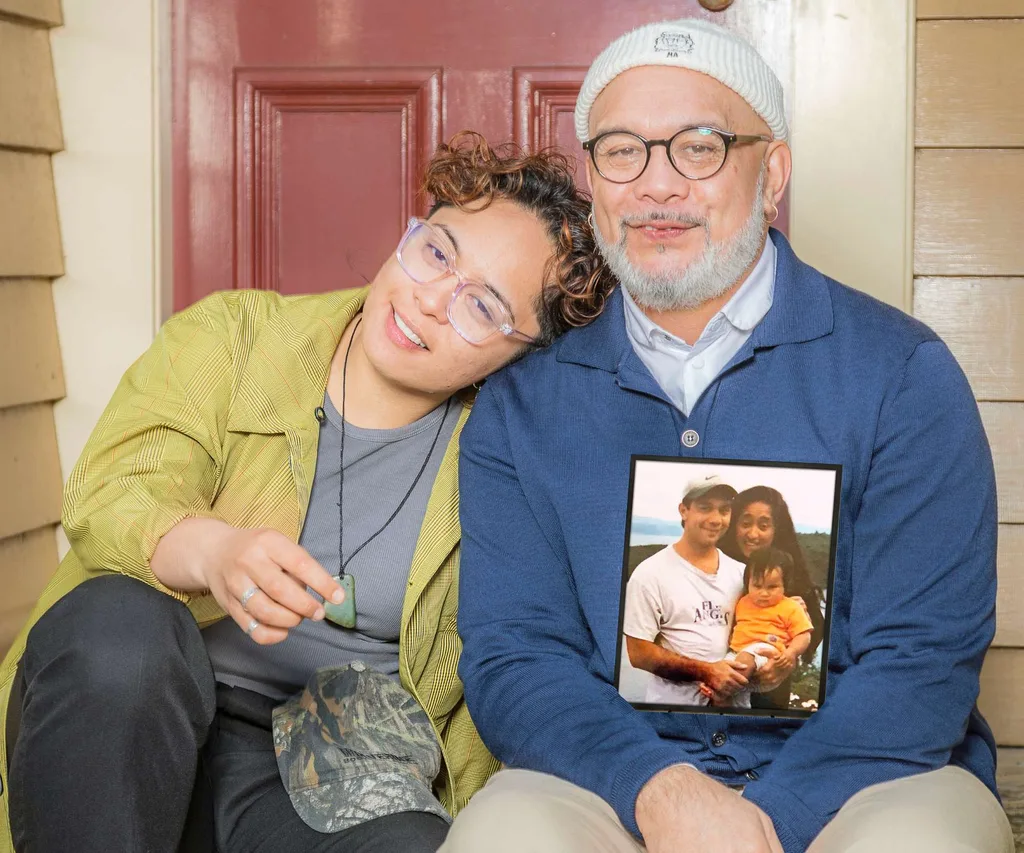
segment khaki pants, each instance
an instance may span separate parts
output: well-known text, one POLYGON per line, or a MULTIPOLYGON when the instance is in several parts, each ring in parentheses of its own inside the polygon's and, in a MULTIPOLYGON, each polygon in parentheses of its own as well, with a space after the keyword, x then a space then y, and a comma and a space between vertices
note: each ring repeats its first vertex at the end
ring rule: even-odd
MULTIPOLYGON (((953 766, 867 788, 851 798, 808 849, 808 853, 1014 853, 1014 844, 1008 820, 991 792, 971 774, 953 766)), ((524 770, 504 770, 495 775, 457 818, 440 853, 644 853, 645 848, 627 832, 610 806, 595 794, 553 776, 524 770)))

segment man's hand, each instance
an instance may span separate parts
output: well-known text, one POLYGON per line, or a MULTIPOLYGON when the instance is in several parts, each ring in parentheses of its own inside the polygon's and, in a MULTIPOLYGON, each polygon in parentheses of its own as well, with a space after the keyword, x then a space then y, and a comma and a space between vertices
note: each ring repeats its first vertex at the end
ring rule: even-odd
POLYGON ((753 654, 743 651, 735 656, 734 660, 740 673, 749 680, 756 670, 756 660, 753 654))
POLYGON ((636 819, 648 853, 679 853, 683 851, 713 851, 717 853, 784 853, 771 821, 764 812, 732 790, 708 777, 695 768, 684 765, 674 765, 663 770, 650 779, 641 790, 636 803, 636 819))
POLYGON ((711 706, 720 707, 733 707, 733 694, 720 693, 716 693, 702 683, 700 686, 700 690, 703 696, 707 697, 711 706))
POLYGON ((715 695, 730 696, 748 684, 748 679, 744 674, 744 665, 737 661, 724 659, 719 661, 704 664, 702 668, 701 680, 715 695))

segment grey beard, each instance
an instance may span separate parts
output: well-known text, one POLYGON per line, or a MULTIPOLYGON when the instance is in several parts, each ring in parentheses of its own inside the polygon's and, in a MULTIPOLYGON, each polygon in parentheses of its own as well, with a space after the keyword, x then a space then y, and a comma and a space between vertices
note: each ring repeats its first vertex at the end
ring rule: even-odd
POLYGON ((638 305, 657 311, 693 310, 729 291, 756 260, 761 248, 766 226, 762 197, 766 171, 762 168, 758 181, 754 203, 747 221, 739 232, 732 237, 719 243, 711 242, 708 221, 698 217, 662 213, 627 216, 620 223, 620 238, 614 245, 606 241, 598 229, 594 229, 599 250, 610 268, 638 305), (659 273, 649 273, 635 267, 628 258, 626 246, 627 226, 643 224, 654 219, 672 221, 703 228, 705 233, 705 245, 701 255, 682 269, 659 273))

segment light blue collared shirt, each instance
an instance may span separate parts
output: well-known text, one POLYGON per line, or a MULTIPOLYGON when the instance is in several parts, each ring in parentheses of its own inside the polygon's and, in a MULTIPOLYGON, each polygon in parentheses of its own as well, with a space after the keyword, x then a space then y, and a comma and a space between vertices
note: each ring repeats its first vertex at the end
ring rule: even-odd
POLYGON ((750 337, 755 327, 764 317, 772 305, 775 285, 776 250, 769 235, 758 260, 747 279, 731 298, 709 322, 693 346, 658 326, 636 304, 626 289, 622 288, 626 330, 635 351, 667 396, 687 416, 700 396, 750 337))

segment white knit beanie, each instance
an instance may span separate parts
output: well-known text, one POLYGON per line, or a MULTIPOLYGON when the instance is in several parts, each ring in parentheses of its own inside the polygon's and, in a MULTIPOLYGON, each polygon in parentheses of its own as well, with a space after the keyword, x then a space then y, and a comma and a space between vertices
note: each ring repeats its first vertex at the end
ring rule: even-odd
POLYGON ((782 86, 774 72, 751 44, 723 27, 699 19, 682 19, 645 25, 623 35, 610 44, 592 64, 584 80, 575 106, 575 128, 578 139, 583 142, 589 139, 589 113, 596 99, 606 86, 626 70, 639 66, 654 65, 680 67, 703 73, 717 80, 740 95, 767 124, 776 138, 786 140, 788 135, 782 86))

